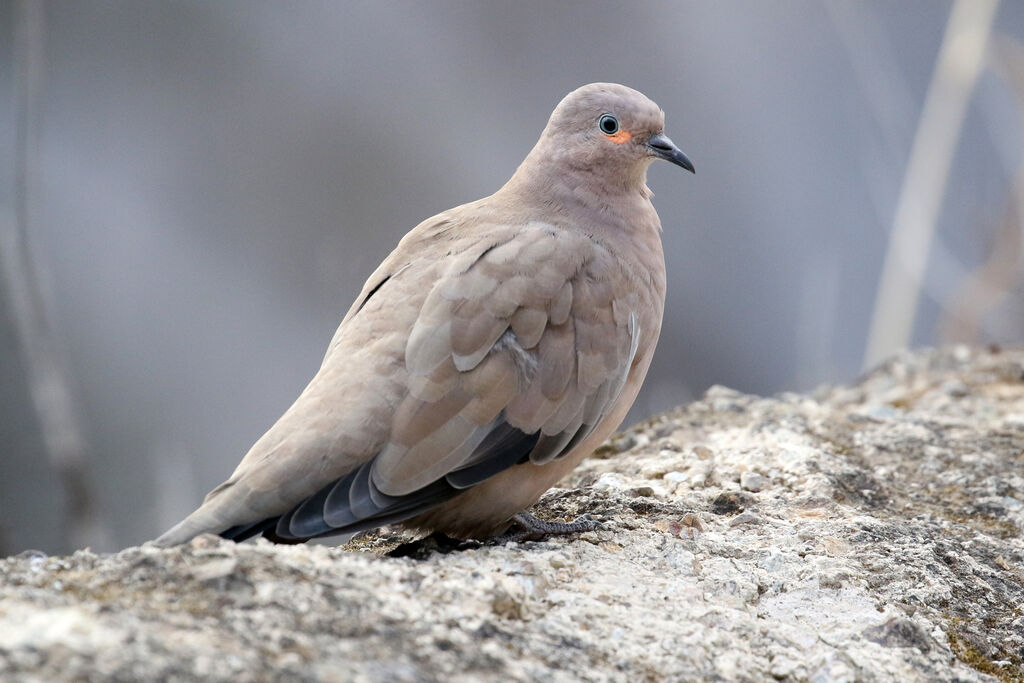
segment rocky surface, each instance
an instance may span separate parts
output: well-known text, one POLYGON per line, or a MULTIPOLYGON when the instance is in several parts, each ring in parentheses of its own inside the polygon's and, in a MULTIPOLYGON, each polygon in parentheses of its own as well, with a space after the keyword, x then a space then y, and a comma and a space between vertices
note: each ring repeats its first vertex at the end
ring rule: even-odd
POLYGON ((403 537, 387 533, 363 537, 345 547, 236 545, 205 536, 180 549, 131 548, 117 554, 47 557, 30 553, 0 561, 0 680, 546 680, 901 680, 1024 680, 1024 351, 956 349, 900 356, 853 386, 765 399, 715 387, 702 400, 650 420, 615 438, 536 507, 538 516, 565 520, 587 512, 604 525, 574 538, 438 552, 422 548, 412 557, 387 557, 403 537))

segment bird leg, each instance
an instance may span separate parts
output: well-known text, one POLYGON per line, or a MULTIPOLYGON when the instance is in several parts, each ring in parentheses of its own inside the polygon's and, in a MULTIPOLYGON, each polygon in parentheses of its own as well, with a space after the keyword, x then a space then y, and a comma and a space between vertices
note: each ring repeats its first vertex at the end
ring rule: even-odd
POLYGON ((514 526, 502 534, 491 539, 488 543, 503 544, 511 542, 534 541, 542 540, 548 536, 576 534, 594 530, 600 527, 600 523, 592 519, 586 514, 571 522, 566 523, 543 520, 525 512, 517 513, 512 519, 514 526))

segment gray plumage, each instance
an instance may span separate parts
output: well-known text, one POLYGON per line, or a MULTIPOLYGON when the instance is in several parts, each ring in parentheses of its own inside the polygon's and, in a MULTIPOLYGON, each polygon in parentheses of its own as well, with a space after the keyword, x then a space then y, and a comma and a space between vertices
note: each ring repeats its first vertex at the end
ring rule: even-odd
POLYGON ((164 546, 182 543, 205 531, 239 539, 260 533, 280 542, 353 532, 392 523, 463 537, 485 537, 498 532, 596 447, 619 425, 635 398, 648 369, 661 328, 666 282, 659 221, 645 183, 648 164, 661 157, 693 171, 689 161, 663 134, 663 112, 642 94, 620 85, 596 83, 571 92, 556 108, 537 144, 505 186, 491 196, 441 213, 411 230, 371 276, 332 339, 321 367, 299 398, 245 456, 229 479, 212 491, 198 509, 155 541, 164 546))

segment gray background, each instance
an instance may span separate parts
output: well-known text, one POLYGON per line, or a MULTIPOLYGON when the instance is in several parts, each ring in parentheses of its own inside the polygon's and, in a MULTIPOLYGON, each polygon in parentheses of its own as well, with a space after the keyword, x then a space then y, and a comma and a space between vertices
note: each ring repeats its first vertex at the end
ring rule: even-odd
MULTIPOLYGON (((713 383, 764 394, 853 379, 859 373, 886 241, 917 122, 951 4, 944 2, 505 2, 45 2, 40 50, 44 67, 36 116, 38 164, 28 235, 86 442, 85 482, 104 531, 92 544, 104 551, 147 540, 190 510, 291 402, 314 372, 337 323, 367 276, 405 232, 425 217, 497 190, 530 148, 563 94, 595 79, 622 82, 646 93, 667 111, 667 133, 695 160, 696 177, 662 163, 648 177, 663 224, 670 283, 666 322, 652 372, 630 418, 637 420, 695 397, 713 383)), ((974 91, 943 210, 912 342, 935 345, 944 304, 990 251, 1022 147, 1019 104, 1002 76, 989 68, 974 91)), ((0 307, 0 552, 69 550, 66 495, 46 457, 8 310, 0 307)), ((0 4, 0 209, 14 203, 16 115, 15 3, 0 4)), ((1019 290, 988 314, 977 341, 1020 341, 1024 312, 1019 290)), ((999 39, 1024 39, 1024 3, 1005 2, 995 22, 999 39)))

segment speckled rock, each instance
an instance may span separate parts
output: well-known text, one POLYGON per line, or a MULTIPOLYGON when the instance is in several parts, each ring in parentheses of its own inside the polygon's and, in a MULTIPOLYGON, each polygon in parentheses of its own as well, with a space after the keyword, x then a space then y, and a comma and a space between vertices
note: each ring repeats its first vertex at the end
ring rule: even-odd
POLYGON ((568 519, 587 512, 603 527, 574 538, 436 552, 428 549, 400 559, 386 555, 407 538, 391 533, 368 535, 342 548, 227 543, 206 535, 185 547, 163 550, 145 546, 101 557, 84 550, 66 558, 27 553, 0 562, 0 680, 92 680, 549 681, 733 680, 858 681, 1024 680, 1024 351, 952 349, 902 355, 854 385, 762 399, 716 386, 700 401, 650 420, 614 438, 533 510, 541 517, 568 519))

